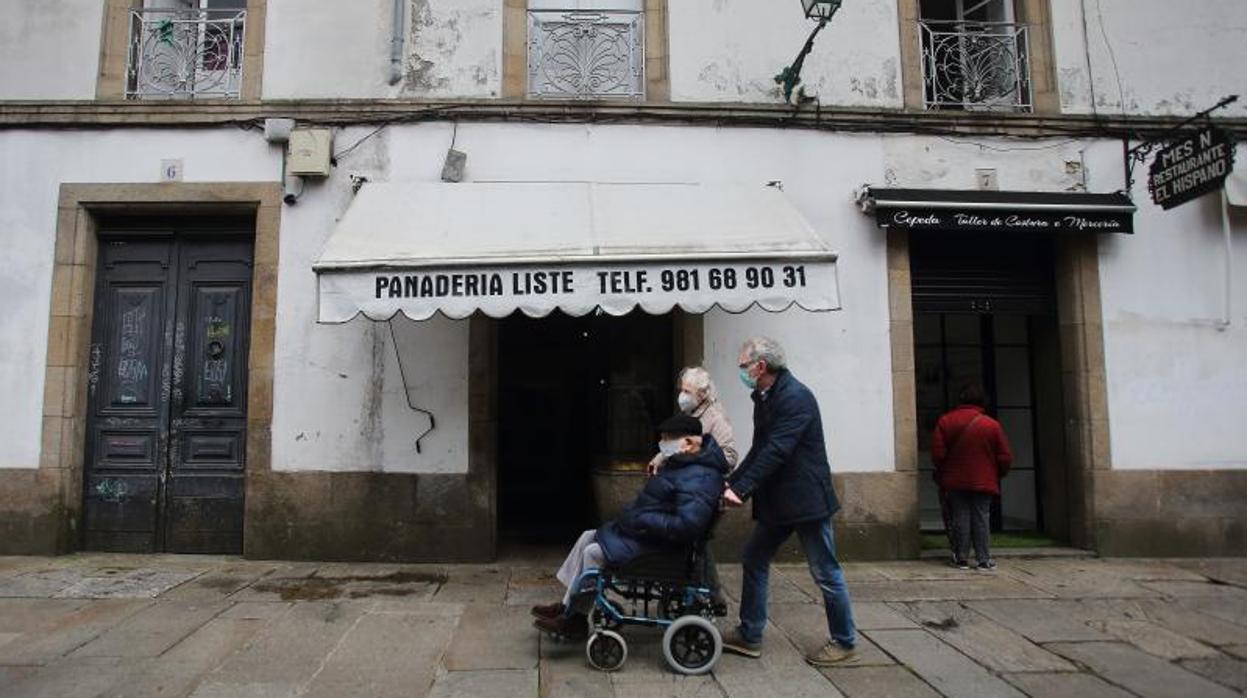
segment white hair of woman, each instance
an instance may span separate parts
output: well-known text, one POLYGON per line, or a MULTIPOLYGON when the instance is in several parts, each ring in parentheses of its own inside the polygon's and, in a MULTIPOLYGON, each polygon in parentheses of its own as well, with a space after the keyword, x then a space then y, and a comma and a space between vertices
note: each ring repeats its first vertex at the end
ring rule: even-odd
MULTIPOLYGON (((722 450, 729 464, 733 467, 737 465, 739 458, 733 431, 723 407, 718 400, 717 391, 708 371, 699 365, 681 369, 677 381, 677 403, 681 411, 699 419, 703 426, 704 433, 712 436, 722 450)), ((650 462, 650 471, 655 473, 663 461, 660 453, 650 462)))
POLYGON ((677 381, 677 388, 682 390, 686 387, 692 388, 694 397, 698 403, 717 400, 717 391, 708 371, 699 366, 685 368, 680 371, 677 381))

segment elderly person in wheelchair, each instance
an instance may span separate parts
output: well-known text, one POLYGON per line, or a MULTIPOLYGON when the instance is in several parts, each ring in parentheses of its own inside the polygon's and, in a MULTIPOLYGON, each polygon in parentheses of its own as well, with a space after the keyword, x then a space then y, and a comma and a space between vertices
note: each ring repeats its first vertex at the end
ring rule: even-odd
MULTIPOLYGON (((684 634, 698 646, 692 648, 694 668, 708 670, 721 651, 721 637, 704 616, 722 615, 723 610, 711 601, 713 578, 693 566, 704 565, 704 542, 717 515, 725 477, 731 468, 722 450, 710 434, 703 434, 699 419, 679 413, 659 424, 660 450, 666 457, 663 467, 646 484, 634 502, 615 519, 582 534, 556 575, 568 587, 561 602, 532 607, 535 627, 560 637, 575 640, 589 639, 589 661, 600 669, 616 670, 626 657, 626 643, 612 628, 632 624, 671 628, 685 613, 706 623, 684 634), (655 560, 666 561, 656 566, 643 564, 655 560), (713 658, 706 651, 712 643, 713 658)), ((668 654, 668 660, 679 670, 686 670, 668 654)))

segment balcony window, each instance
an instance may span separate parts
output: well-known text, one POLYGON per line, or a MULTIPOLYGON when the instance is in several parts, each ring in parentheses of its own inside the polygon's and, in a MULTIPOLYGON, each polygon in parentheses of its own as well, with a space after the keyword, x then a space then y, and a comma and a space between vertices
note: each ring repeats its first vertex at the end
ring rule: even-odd
POLYGON ((530 98, 580 99, 645 98, 645 17, 642 0, 531 0, 528 4, 528 40, 527 91, 530 98))
POLYGON ((920 26, 924 107, 929 110, 1031 111, 1032 104, 1027 25, 1016 22, 1012 0, 922 0, 920 26))
POLYGON ((144 7, 131 10, 126 76, 126 98, 156 99, 239 98, 241 89, 246 17, 246 0, 149 0, 144 7))

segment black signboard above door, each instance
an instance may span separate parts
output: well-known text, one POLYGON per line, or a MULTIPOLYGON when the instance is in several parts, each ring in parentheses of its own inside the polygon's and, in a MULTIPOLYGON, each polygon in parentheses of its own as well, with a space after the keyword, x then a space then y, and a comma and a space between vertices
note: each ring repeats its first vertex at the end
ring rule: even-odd
POLYGON ((865 208, 873 211, 880 227, 910 230, 925 230, 1006 233, 1131 233, 1135 206, 1124 194, 1055 193, 992 191, 893 189, 870 187, 863 197, 865 208))
POLYGON ((1149 172, 1148 185, 1154 203, 1168 210, 1222 188, 1233 168, 1235 152, 1235 145, 1231 132, 1209 127, 1187 137, 1179 139, 1157 152, 1149 172))

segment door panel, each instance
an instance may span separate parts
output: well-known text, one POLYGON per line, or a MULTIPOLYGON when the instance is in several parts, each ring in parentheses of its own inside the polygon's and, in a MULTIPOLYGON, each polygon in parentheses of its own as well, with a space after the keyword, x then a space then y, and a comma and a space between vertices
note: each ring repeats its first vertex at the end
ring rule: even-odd
POLYGON ((155 551, 161 475, 166 465, 165 431, 168 400, 166 364, 169 353, 168 328, 171 305, 169 287, 173 249, 168 238, 143 241, 109 241, 101 245, 95 308, 95 331, 91 348, 88 381, 88 404, 89 424, 87 429, 84 518, 88 548, 140 552, 155 551))
POLYGON ((249 243, 208 243, 190 242, 183 245, 180 258, 179 301, 173 370, 171 437, 173 444, 167 499, 166 536, 170 547, 182 552, 219 553, 241 550, 244 476, 246 387, 251 265, 249 243))
POLYGON ((89 549, 137 552, 159 551, 228 553, 241 551, 242 510, 246 407, 245 403, 249 317, 251 242, 212 240, 168 233, 125 238, 102 236, 88 379, 88 416, 84 489, 84 545, 89 549))

